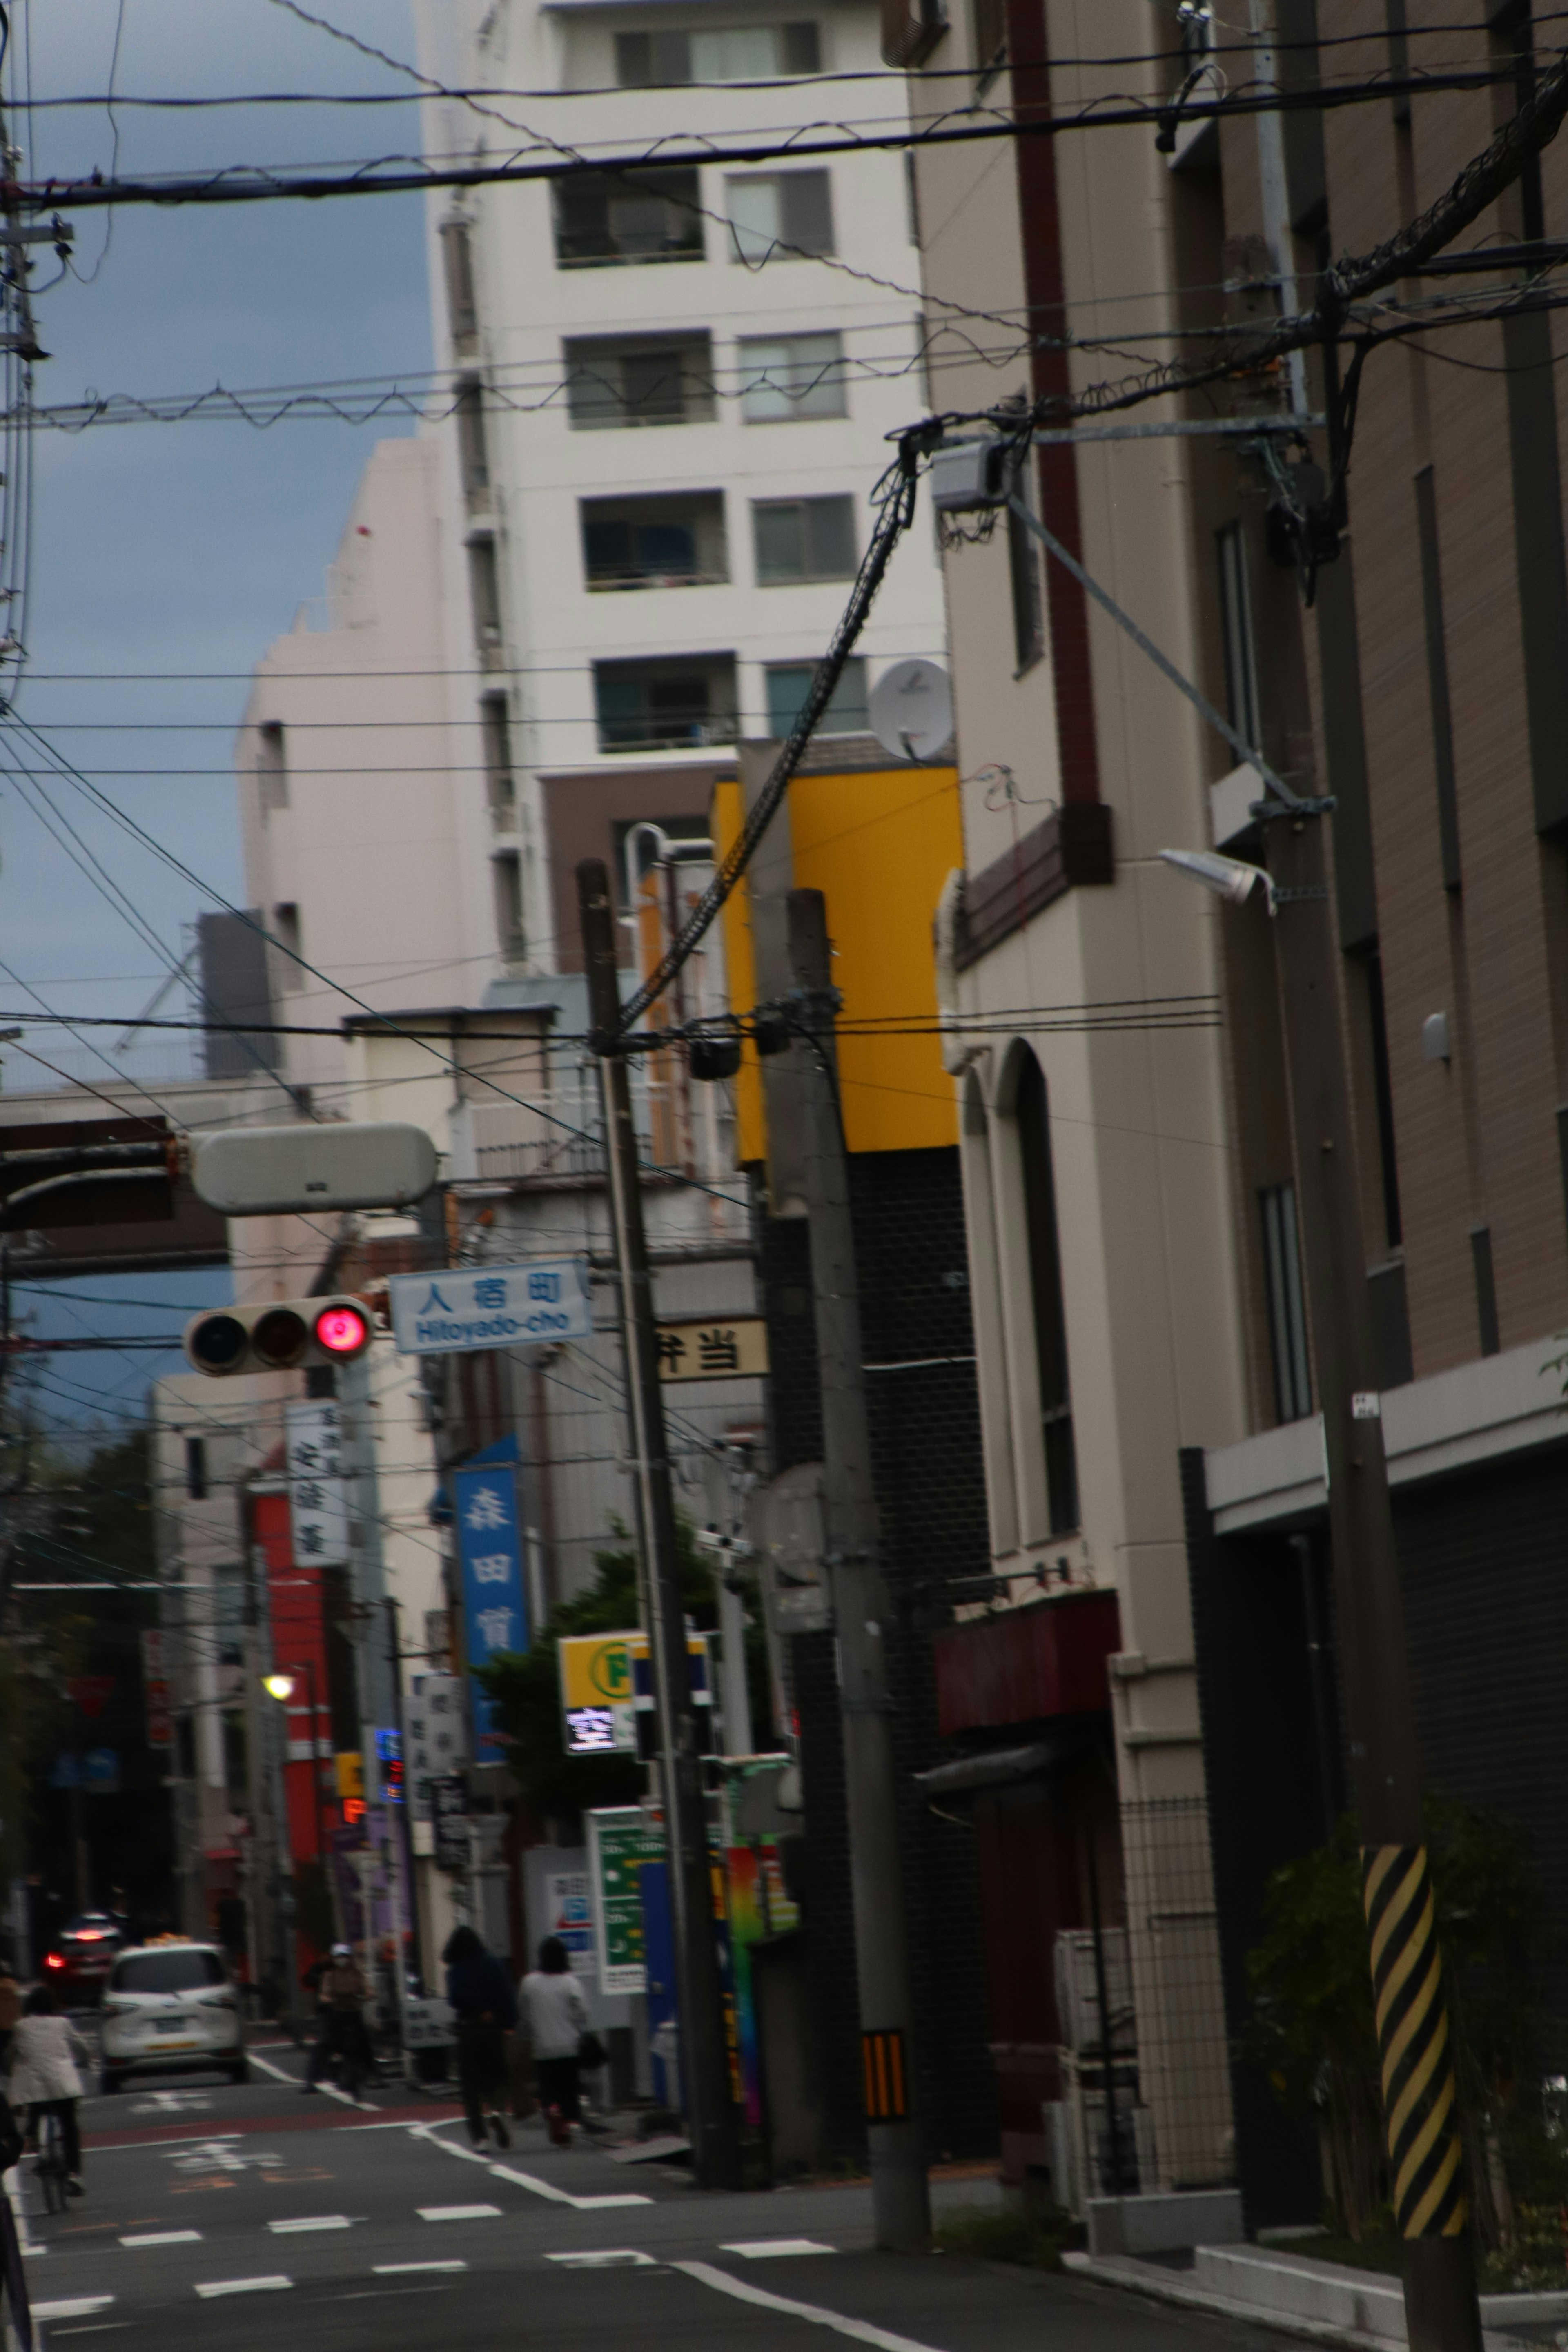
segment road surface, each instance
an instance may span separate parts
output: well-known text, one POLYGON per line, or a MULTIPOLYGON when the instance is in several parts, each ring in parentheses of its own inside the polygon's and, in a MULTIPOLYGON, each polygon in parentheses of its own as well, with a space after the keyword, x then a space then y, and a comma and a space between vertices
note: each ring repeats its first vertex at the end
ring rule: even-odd
POLYGON ((1100 2352, 1259 2352, 1273 2340, 1260 2331, 1152 2307, 1086 2284, 945 2256, 894 2258, 871 2249, 868 2193, 861 2184, 721 2197, 697 2191, 675 2168, 619 2165, 595 2147, 552 2150, 538 2122, 512 2126, 513 2149, 471 2155, 460 2116, 399 2086, 373 2090, 362 2105, 300 2092, 300 2056, 287 2044, 258 2046, 249 2086, 169 2077, 83 2102, 86 2197, 49 2217, 26 2165, 15 2174, 32 2251, 26 2264, 44 2352, 193 2352, 212 2346, 240 2352, 426 2352, 433 2344, 484 2352, 527 2344, 563 2352, 825 2352, 832 2337, 889 2352, 1038 2352, 1042 2344, 1100 2352))

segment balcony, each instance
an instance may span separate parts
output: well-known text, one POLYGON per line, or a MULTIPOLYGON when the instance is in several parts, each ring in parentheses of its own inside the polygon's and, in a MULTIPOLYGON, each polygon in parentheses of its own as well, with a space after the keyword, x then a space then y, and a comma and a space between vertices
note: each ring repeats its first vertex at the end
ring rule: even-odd
POLYGON ((585 580, 590 592, 616 592, 724 583, 730 579, 722 494, 711 493, 582 500, 581 514, 585 580))
POLYGON ((596 663, 593 671, 600 750, 610 752, 703 749, 735 742, 738 731, 734 656, 729 653, 596 663))
POLYGON ((555 249, 558 267, 575 268, 698 261, 705 257, 698 171, 689 167, 670 167, 637 173, 592 173, 555 183, 555 249))

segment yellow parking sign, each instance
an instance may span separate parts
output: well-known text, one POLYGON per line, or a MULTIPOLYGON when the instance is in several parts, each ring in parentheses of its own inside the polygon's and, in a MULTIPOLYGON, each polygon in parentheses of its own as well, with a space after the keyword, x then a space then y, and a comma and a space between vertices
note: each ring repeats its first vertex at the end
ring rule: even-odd
POLYGON ((627 1632, 563 1637, 557 1648, 567 1754, 636 1752, 632 1654, 646 1639, 635 1629, 627 1632))

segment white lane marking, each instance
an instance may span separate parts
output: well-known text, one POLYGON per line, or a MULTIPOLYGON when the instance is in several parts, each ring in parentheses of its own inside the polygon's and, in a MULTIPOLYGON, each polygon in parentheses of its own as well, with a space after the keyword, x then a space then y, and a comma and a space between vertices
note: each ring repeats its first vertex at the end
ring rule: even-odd
POLYGON ((419 2218, 428 2221, 462 2221, 483 2218, 502 2218, 501 2210, 490 2203, 425 2208, 418 2209, 419 2218))
POLYGON ((161 2246, 176 2243, 200 2242, 204 2233, 195 2228, 166 2231, 150 2232, 121 2236, 120 2242, 122 2246, 132 2248, 161 2246))
POLYGON ((681 2261, 672 2263, 671 2267, 718 2291, 746 2303, 825 2326, 858 2341, 878 2347, 878 2352, 934 2352, 934 2347, 825 2307, 778 2295, 707 2263, 695 2261, 681 2261))
MULTIPOLYGON (((297 2090, 303 2089, 303 2078, 289 2073, 261 2057, 253 2048, 248 2054, 252 2062, 266 2074, 297 2090)), ((357 2099, 331 2083, 321 2082, 314 2087, 343 2105, 368 2113, 377 2113, 374 2103, 357 2099)))
POLYGON ((150 2100, 140 2102, 131 2108, 132 2115, 142 2115, 162 2113, 210 2112, 211 2098, 209 2094, 164 2091, 153 2093, 150 2100))
POLYGON ((121 2332, 132 2326, 135 2323, 130 2322, 96 2322, 86 2326, 66 2328, 58 2326, 54 2332, 56 2336, 62 2338, 69 2336, 107 2332, 121 2332))
POLYGON ((468 2264, 461 2259, 442 2260, 374 2264, 372 2271, 374 2275, 396 2275, 418 2273, 458 2273, 466 2271, 468 2264))
POLYGON ((277 2291, 291 2288, 292 2279, 283 2274, 270 2274, 236 2280, 196 2283, 195 2290, 198 2296, 206 2299, 254 2292, 277 2291))
POLYGON ((353 2226, 350 2217, 340 2215, 324 2215, 289 2219, 272 2219, 267 2224, 269 2231, 279 2234, 289 2234, 327 2231, 345 2230, 353 2226))
POLYGON ((832 2252, 838 2250, 824 2242, 798 2237, 724 2242, 720 2249, 752 2260, 832 2252))
POLYGON ((585 2269, 605 2267, 654 2267, 654 2258, 640 2250, 629 2249, 601 2249, 545 2253, 546 2261, 571 2267, 585 2269))
POLYGON ((484 2164, 491 2175, 518 2185, 548 2200, 584 2211, 599 2210, 650 2204, 653 2200, 645 2195, 632 2193, 579 2196, 535 2176, 508 2166, 491 2162, 483 2152, 466 2147, 439 2137, 437 2126, 416 2125, 409 2126, 411 2136, 420 2138, 457 2158, 484 2164))
POLYGON ((100 2295, 31 2304, 32 2317, 46 2319, 87 2317, 110 2306, 116 2298, 111 2294, 100 2295))

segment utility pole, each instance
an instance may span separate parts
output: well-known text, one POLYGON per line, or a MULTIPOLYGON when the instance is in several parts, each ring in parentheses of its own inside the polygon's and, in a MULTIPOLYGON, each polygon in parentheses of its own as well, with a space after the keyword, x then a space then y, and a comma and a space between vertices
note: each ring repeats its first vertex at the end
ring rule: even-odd
POLYGON ((795 888, 787 894, 787 950, 799 1028, 805 1035, 799 1091, 805 1122, 805 1188, 809 1222, 823 1430, 826 1548, 837 1646, 864 2077, 877 2244, 907 2252, 929 2250, 931 2221, 925 2157, 914 2101, 913 2023, 885 1638, 889 1615, 873 1480, 847 1161, 835 1059, 836 991, 832 988, 826 902, 820 891, 795 888))
POLYGON ((1360 1840, 1395 2222, 1403 2242, 1405 2309, 1410 2352, 1480 2352, 1481 2335, 1472 2247, 1468 2236, 1453 2065, 1421 1812, 1420 1763, 1386 1468, 1341 1014, 1322 801, 1283 807, 1267 801, 1269 871, 1296 1149, 1301 1234, 1314 1365, 1323 1421, 1335 1609, 1352 1788, 1360 1840))
POLYGON ((740 2187, 739 2137, 721 2006, 705 1797, 691 1696, 675 1514, 657 1351, 657 1332, 626 1059, 616 1045, 620 1014, 616 930, 605 866, 592 858, 579 863, 576 872, 593 1043, 601 1075, 608 1184, 624 1323, 629 1416, 644 1547, 648 1641, 657 1704, 679 2017, 681 2089, 697 2179, 705 2189, 740 2187))

